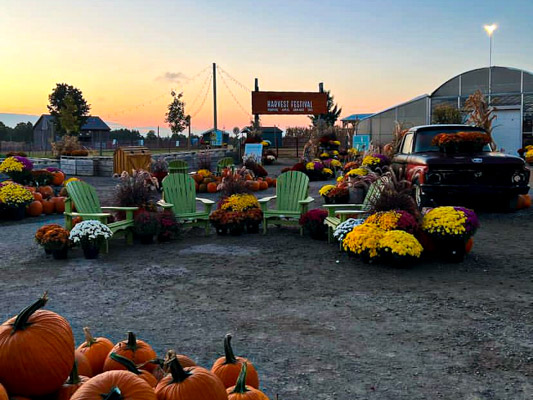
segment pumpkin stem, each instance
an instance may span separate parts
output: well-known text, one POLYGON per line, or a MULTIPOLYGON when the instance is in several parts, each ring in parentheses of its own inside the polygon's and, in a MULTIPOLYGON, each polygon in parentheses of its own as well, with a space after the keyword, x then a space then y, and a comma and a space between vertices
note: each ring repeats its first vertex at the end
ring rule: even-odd
POLYGON ((121 400, 123 399, 122 394, 119 388, 115 386, 106 394, 101 394, 102 399, 105 400, 121 400))
POLYGON ((47 291, 45 291, 42 297, 29 306, 25 308, 18 314, 14 323, 12 324, 13 328, 12 334, 19 330, 23 330, 31 324, 27 322, 31 315, 41 308, 47 303, 48 299, 47 291))
POLYGON ((178 383, 182 382, 192 375, 190 372, 184 370, 177 358, 173 358, 169 363, 170 372, 172 376, 173 380, 173 383, 178 383))
POLYGON ((126 348, 133 351, 136 351, 137 347, 136 336, 133 332, 129 331, 128 333, 128 337, 127 341, 126 348))
POLYGON ((226 334, 224 341, 224 346, 225 356, 226 360, 224 364, 233 364, 237 363, 237 360, 233 352, 233 350, 230 343, 232 338, 231 334, 226 334))
POLYGON ((75 361, 71 372, 67 381, 67 384, 73 385, 78 384, 82 381, 81 380, 78 371, 77 362, 75 361))
POLYGON ((123 366, 129 371, 137 375, 140 375, 141 373, 135 364, 129 359, 118 354, 114 352, 112 352, 109 356, 111 359, 117 362, 123 366))
POLYGON ((247 366, 247 362, 243 362, 235 387, 232 393, 245 393, 249 391, 246 387, 247 366))
POLYGON ((84 347, 89 347, 96 343, 97 341, 92 335, 88 327, 84 327, 83 329, 85 337, 85 343, 84 347))

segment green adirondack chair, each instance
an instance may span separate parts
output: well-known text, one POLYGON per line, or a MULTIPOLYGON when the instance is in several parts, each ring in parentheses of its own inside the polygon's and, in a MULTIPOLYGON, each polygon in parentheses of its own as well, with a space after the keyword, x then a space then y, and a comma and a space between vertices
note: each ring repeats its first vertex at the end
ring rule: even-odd
POLYGON ((324 221, 324 223, 328 228, 328 243, 331 243, 333 239, 333 232, 339 224, 343 222, 351 215, 356 215, 363 217, 369 213, 371 204, 380 194, 387 181, 386 177, 383 177, 372 183, 369 187, 363 203, 359 204, 326 204, 322 206, 328 211, 328 215, 324 221))
POLYGON ((233 169, 235 167, 234 163, 234 159, 231 157, 225 157, 218 161, 217 166, 217 174, 221 174, 224 168, 229 167, 233 169))
POLYGON ((186 161, 180 160, 173 160, 169 162, 169 173, 183 173, 187 174, 189 169, 188 163, 186 161))
POLYGON ((193 178, 187 174, 178 174, 171 174, 164 178, 162 182, 163 192, 163 199, 157 204, 166 209, 172 209, 176 217, 180 222, 189 224, 191 226, 204 226, 207 235, 210 228, 209 215, 214 202, 210 200, 196 197, 195 182, 193 178), (196 202, 201 201, 204 206, 204 211, 197 211, 196 202))
MULTIPOLYGON (((133 213, 139 207, 102 207, 94 187, 82 181, 72 181, 67 184, 66 188, 68 193, 68 197, 65 201, 65 225, 67 230, 71 230, 73 225, 72 220, 76 217, 80 217, 84 220, 97 220, 108 226, 113 233, 113 236, 120 233, 124 234, 128 244, 133 244, 133 234, 132 229, 134 225, 133 213), (111 215, 108 211, 124 211, 127 219, 109 223, 108 219, 111 215), (74 202, 76 208, 76 212, 72 211, 74 202)), ((108 252, 108 244, 106 240, 103 251, 108 252)))
MULTIPOLYGON (((309 179, 304 173, 295 171, 290 171, 282 174, 277 178, 276 189, 276 195, 259 199, 260 204, 263 212, 263 234, 267 234, 268 222, 271 221, 277 225, 299 225, 299 219, 301 215, 307 212, 309 204, 315 200, 309 196, 309 179), (276 200, 276 209, 268 209, 268 203, 274 199, 276 200)), ((300 234, 303 235, 303 228, 300 226, 300 234)))

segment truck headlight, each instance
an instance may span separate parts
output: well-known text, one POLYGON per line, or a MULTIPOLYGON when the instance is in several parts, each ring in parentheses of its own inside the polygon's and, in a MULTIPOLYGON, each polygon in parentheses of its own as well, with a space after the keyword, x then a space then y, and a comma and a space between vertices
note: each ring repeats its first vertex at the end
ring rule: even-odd
POLYGON ((518 184, 522 183, 526 181, 526 175, 524 172, 520 171, 517 171, 513 174, 512 179, 512 183, 517 184, 518 184))
POLYGON ((431 172, 427 174, 426 181, 429 184, 440 184, 442 181, 442 174, 437 172, 431 172))

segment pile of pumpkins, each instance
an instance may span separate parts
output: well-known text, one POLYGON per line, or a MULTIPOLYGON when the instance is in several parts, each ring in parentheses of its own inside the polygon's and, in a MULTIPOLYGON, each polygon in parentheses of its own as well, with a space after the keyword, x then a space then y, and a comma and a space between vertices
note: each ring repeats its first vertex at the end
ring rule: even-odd
MULTIPOLYGON (((196 193, 215 193, 219 191, 222 180, 222 176, 210 175, 206 176, 199 174, 193 174, 192 176, 195 181, 196 193)), ((276 179, 268 177, 264 178, 259 177, 255 178, 249 174, 245 176, 246 185, 250 191, 259 191, 266 190, 270 187, 276 187, 276 179)))
POLYGON ((93 337, 85 327, 85 342, 76 348, 71 327, 66 319, 52 311, 42 310, 48 299, 46 292, 41 298, 21 311, 18 315, 0 325, 0 400, 26 400, 33 399, 62 400, 259 400, 268 400, 267 396, 259 390, 259 377, 252 363, 244 357, 235 357, 230 343, 231 335, 226 335, 224 342, 225 355, 217 359, 210 370, 197 366, 192 359, 169 350, 164 360, 159 359, 150 345, 129 332, 127 339, 114 345, 109 339, 102 337, 93 337))
POLYGON ((49 214, 58 213, 62 214, 65 210, 65 196, 56 196, 52 186, 40 186, 39 188, 28 186, 25 188, 32 192, 35 200, 26 207, 26 215, 34 217, 39 216, 42 214, 49 214))

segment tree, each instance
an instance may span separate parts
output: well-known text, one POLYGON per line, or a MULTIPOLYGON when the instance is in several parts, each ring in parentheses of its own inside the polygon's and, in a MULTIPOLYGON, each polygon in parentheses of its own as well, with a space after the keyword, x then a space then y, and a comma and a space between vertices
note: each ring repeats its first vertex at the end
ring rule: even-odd
POLYGON ((433 117, 432 119, 434 124, 463 124, 463 117, 460 110, 453 106, 449 104, 442 104, 437 106, 436 106, 433 112, 433 117))
POLYGON ((170 128, 173 133, 179 133, 183 131, 188 125, 191 116, 185 114, 185 103, 181 100, 183 93, 176 94, 173 90, 171 94, 173 98, 172 102, 168 106, 168 111, 165 115, 165 120, 169 125, 170 128))
POLYGON ((146 135, 146 139, 149 140, 157 140, 157 136, 154 130, 149 130, 146 135))
POLYGON ((338 108, 338 105, 334 103, 334 96, 331 95, 330 91, 326 91, 327 95, 327 113, 318 115, 313 115, 309 117, 312 123, 312 126, 319 126, 319 121, 323 121, 327 126, 334 126, 340 115, 342 111, 342 108, 338 108))
POLYGON ((85 100, 81 91, 71 85, 64 83, 58 83, 49 96, 49 104, 47 107, 51 115, 55 117, 56 131, 60 134, 65 134, 66 132, 62 127, 59 121, 61 110, 66 107, 65 100, 70 96, 73 100, 76 109, 73 115, 75 115, 77 119, 77 127, 76 132, 79 131, 86 122, 89 116, 90 106, 85 100))
POLYGON ((77 114, 77 107, 74 100, 73 96, 71 94, 67 94, 64 99, 63 105, 59 111, 58 120, 62 131, 69 135, 77 135, 79 132, 81 127, 79 123, 79 117, 75 114, 77 114))
POLYGON ((33 140, 33 124, 30 122, 25 123, 21 122, 14 127, 13 132, 13 136, 12 134, 13 141, 31 143, 33 140))

